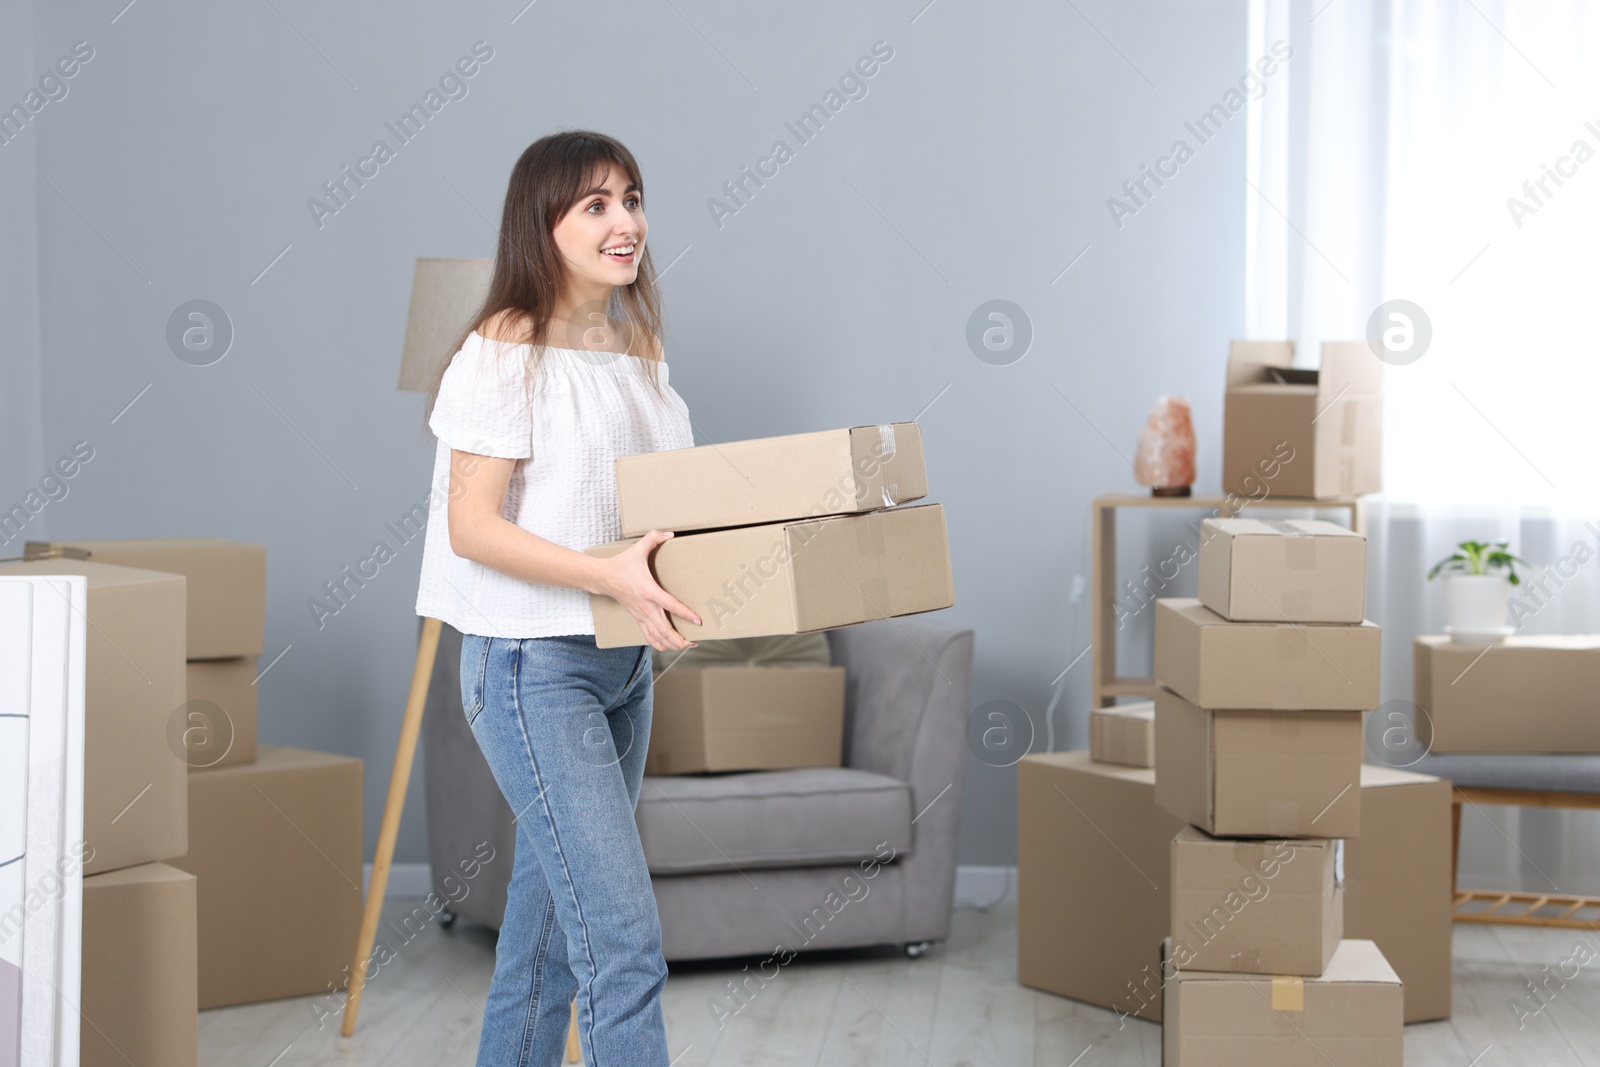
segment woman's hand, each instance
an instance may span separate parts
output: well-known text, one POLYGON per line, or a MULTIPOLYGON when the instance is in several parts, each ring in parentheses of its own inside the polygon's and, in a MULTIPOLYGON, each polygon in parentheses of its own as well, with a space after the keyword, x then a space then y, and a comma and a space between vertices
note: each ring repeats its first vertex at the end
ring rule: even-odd
POLYGON ((694 646, 677 631, 667 615, 668 610, 698 625, 703 624, 700 616, 664 590, 657 582, 649 566, 650 557, 656 547, 674 535, 670 532, 651 530, 636 543, 606 561, 609 565, 606 587, 602 591, 623 605, 637 622, 652 647, 662 651, 677 651, 694 646))

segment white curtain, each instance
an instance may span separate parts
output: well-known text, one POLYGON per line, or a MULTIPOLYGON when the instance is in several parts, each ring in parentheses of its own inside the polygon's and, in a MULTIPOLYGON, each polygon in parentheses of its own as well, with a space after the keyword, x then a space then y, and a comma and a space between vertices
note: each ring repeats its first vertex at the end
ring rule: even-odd
MULTIPOLYGON (((1385 487, 1370 511, 1370 616, 1385 626, 1384 700, 1410 699, 1412 637, 1443 630, 1442 592, 1425 572, 1462 539, 1506 538, 1544 582, 1523 592, 1522 633, 1600 632, 1600 479, 1593 470, 1600 372, 1596 315, 1600 225, 1600 28, 1582 3, 1476 0, 1469 3, 1251 0, 1250 57, 1281 38, 1293 46, 1288 77, 1251 104, 1247 183, 1247 323, 1253 337, 1293 337, 1306 363, 1314 362, 1320 341, 1362 337, 1378 304, 1401 298, 1422 308, 1432 339, 1415 362, 1386 366, 1385 487), (1582 542, 1596 555, 1569 578, 1552 570, 1582 542)), ((1548 874, 1560 891, 1600 894, 1600 815, 1490 808, 1464 817, 1463 884, 1549 890, 1548 874)))

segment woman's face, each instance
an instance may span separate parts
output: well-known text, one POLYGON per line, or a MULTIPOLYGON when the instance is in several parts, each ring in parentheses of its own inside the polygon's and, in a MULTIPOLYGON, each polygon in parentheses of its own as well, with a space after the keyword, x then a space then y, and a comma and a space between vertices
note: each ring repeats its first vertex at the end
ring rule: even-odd
POLYGON ((574 297, 579 301, 606 297, 610 287, 630 284, 635 281, 647 231, 641 193, 620 167, 612 164, 603 179, 580 197, 576 204, 562 217, 553 230, 555 242, 569 269, 574 297), (615 254, 619 249, 627 254, 615 254))

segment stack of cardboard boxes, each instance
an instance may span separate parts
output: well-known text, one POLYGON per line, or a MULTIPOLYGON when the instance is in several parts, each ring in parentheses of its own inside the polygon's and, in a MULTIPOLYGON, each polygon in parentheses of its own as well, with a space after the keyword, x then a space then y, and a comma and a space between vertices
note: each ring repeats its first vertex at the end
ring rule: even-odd
MULTIPOLYGON (((1376 703, 1376 629, 1364 624, 1364 540, 1327 523, 1254 524, 1239 520, 1218 523, 1201 554, 1203 596, 1229 613, 1270 617, 1236 623, 1194 601, 1165 603, 1166 626, 1158 633, 1158 675, 1188 690, 1198 703, 1163 685, 1155 701, 1091 711, 1091 751, 1030 754, 1018 764, 1018 978, 1026 985, 1107 1007, 1122 1016, 1162 1022, 1163 982, 1157 947, 1164 937, 1197 939, 1174 922, 1175 909, 1206 930, 1207 916, 1189 916, 1215 887, 1213 905, 1252 908, 1276 892, 1303 916, 1273 933, 1304 962, 1330 949, 1335 908, 1312 907, 1334 854, 1326 841, 1343 836, 1343 936, 1373 941, 1405 983, 1405 1021, 1448 1018, 1451 1006, 1449 784, 1435 777, 1361 763, 1361 710, 1376 703), (1299 638, 1253 587, 1281 590, 1280 607, 1346 620, 1305 624, 1318 648, 1328 647, 1351 685, 1307 645, 1301 649, 1325 668, 1323 678, 1294 678, 1293 667, 1306 661, 1290 644, 1299 638), (1206 848, 1213 836, 1262 837, 1264 844, 1226 842, 1206 848), (1346 710, 1303 710, 1330 703, 1346 710), (1300 536, 1321 537, 1314 550, 1300 536), (1161 722, 1156 749, 1152 718, 1161 722)), ((1260 949, 1223 940, 1221 952, 1260 949)), ((1228 996, 1225 984, 1204 993, 1228 996)))
MULTIPOLYGON (((1091 751, 1032 754, 1018 763, 1018 977, 1025 984, 1159 1023, 1168 994, 1167 1064, 1324 1062, 1294 1029, 1346 1024, 1340 1003, 1383 1006, 1362 1028, 1383 1046, 1365 1050, 1333 1035, 1342 1062, 1377 1062, 1398 1052, 1399 979, 1403 979, 1405 1022, 1448 1018, 1451 1002, 1450 785, 1430 776, 1362 764, 1362 712, 1378 706, 1378 628, 1365 621, 1365 540, 1329 523, 1212 521, 1200 549, 1200 599, 1158 601, 1155 703, 1091 711, 1091 751), (1168 936, 1179 978, 1168 986, 1157 948, 1168 936)), ((1222 482, 1233 510, 1270 494, 1308 502, 1381 490, 1382 365, 1362 342, 1325 342, 1318 369, 1294 368, 1294 343, 1235 341, 1228 360, 1222 482)))
POLYGON ((116 1063, 194 1065, 197 1061, 196 976, 196 879, 174 865, 188 849, 187 770, 167 745, 167 722, 186 700, 186 581, 183 575, 85 558, 86 552, 57 555, 38 543, 27 543, 23 561, 0 564, 6 574, 66 574, 86 576, 88 589, 84 756, 84 841, 69 844, 84 860, 80 1062, 87 1067, 116 1063))
POLYGON ((85 867, 84 1063, 126 1063, 116 1050, 158 1047, 162 1054, 133 1062, 193 1063, 197 1008, 324 992, 343 985, 362 910, 362 761, 348 757, 257 743, 257 673, 265 639, 265 546, 214 539, 31 541, 17 567, 36 573, 87 574, 90 588, 89 702, 86 732, 86 839, 93 858, 85 867), (154 1042, 158 1026, 176 1033, 182 1019, 186 1056, 154 1042), (183 941, 149 934, 181 927, 190 930, 186 961, 175 956, 183 941))
MULTIPOLYGON (((660 586, 701 615, 701 626, 673 615, 672 624, 690 641, 808 632, 950 607, 955 599, 943 512, 940 504, 898 506, 926 495, 927 485, 919 427, 914 423, 895 423, 768 438, 621 457, 616 463, 618 501, 625 540, 587 549, 590 555, 607 557, 620 553, 653 528, 678 534, 655 549, 652 565, 660 586)), ((648 643, 636 622, 619 602, 598 594, 591 599, 598 647, 613 647, 648 643)))
MULTIPOLYGON (((797 661, 773 647, 735 644, 747 638, 814 633, 856 623, 941 609, 955 603, 943 510, 939 504, 904 506, 928 493, 919 427, 897 422, 621 457, 616 464, 620 519, 627 539, 586 550, 604 558, 623 551, 652 529, 675 533, 654 551, 652 567, 661 586, 701 616, 700 626, 674 615, 670 621, 688 640, 718 642, 726 662, 708 662, 705 654, 688 653, 682 666, 673 652, 657 681, 647 774, 837 765, 840 761, 844 699, 844 670, 828 665, 826 645, 813 642, 797 661)), ((598 647, 645 644, 639 625, 616 600, 598 594, 591 599, 598 647)))
POLYGON ((1399 977, 1374 942, 1344 937, 1345 841, 1361 834, 1362 711, 1378 706, 1379 628, 1365 619, 1365 541, 1360 535, 1324 522, 1231 519, 1203 523, 1199 563, 1199 599, 1158 599, 1156 622, 1157 803, 1188 823, 1170 842, 1171 910, 1164 964, 1163 1048, 1169 1067, 1199 1064, 1398 1064, 1402 1061, 1403 991, 1399 977))

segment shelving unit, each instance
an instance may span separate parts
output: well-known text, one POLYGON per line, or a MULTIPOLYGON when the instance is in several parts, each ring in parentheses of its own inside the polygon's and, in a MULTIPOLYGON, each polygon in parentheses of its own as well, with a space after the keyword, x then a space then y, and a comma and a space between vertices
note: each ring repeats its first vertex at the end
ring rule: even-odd
POLYGON ((1093 500, 1093 628, 1093 687, 1091 707, 1110 707, 1120 698, 1150 699, 1154 694, 1154 678, 1117 675, 1117 624, 1113 606, 1116 593, 1116 552, 1117 512, 1121 509, 1188 509, 1212 512, 1207 517, 1232 518, 1262 510, 1343 510, 1348 516, 1348 527, 1359 533, 1365 533, 1365 515, 1363 497, 1312 499, 1268 496, 1243 502, 1236 511, 1228 511, 1226 495, 1195 495, 1184 497, 1159 497, 1144 493, 1112 493, 1099 495, 1093 500))

